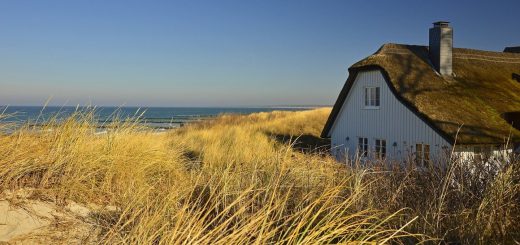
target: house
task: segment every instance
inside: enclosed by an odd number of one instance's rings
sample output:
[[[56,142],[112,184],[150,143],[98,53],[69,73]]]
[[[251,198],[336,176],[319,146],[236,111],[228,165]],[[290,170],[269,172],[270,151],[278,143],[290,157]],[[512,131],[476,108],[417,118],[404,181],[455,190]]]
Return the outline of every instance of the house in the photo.
[[[338,159],[358,156],[372,158],[401,159],[412,156],[420,165],[440,157],[453,150],[461,155],[478,156],[496,153],[513,148],[510,143],[520,141],[520,58],[519,47],[507,47],[504,52],[495,52],[458,48],[453,48],[453,31],[448,22],[435,22],[433,27],[429,30],[429,46],[424,46],[397,44],[384,44],[378,51],[349,67],[349,76],[339,95],[322,133],[322,137],[331,139],[331,151]]]

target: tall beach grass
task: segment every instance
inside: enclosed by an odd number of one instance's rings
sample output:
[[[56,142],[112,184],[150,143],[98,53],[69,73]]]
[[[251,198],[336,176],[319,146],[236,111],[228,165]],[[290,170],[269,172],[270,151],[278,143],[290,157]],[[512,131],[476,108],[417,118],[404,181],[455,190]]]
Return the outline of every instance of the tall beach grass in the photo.
[[[65,120],[51,122],[42,127],[25,126],[7,134],[0,134],[0,192],[22,189],[32,189],[32,198],[65,205],[70,201],[110,208],[95,210],[90,215],[95,241],[100,243],[215,244],[268,244],[281,243],[314,244],[354,242],[400,243],[425,242],[497,243],[519,241],[520,209],[519,168],[516,159],[503,163],[491,173],[484,172],[476,178],[465,166],[448,163],[449,168],[421,171],[411,168],[386,169],[375,163],[363,168],[337,162],[325,153],[324,141],[318,137],[331,109],[325,108],[307,111],[258,113],[243,116],[223,115],[214,120],[192,124],[182,128],[162,133],[147,129],[134,122],[111,121],[104,133],[97,132],[93,111],[79,111]]]

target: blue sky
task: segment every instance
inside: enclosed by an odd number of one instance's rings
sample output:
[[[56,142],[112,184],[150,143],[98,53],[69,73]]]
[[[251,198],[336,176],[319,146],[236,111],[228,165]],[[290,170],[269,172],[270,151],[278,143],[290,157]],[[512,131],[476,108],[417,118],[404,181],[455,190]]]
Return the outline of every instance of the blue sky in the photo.
[[[382,44],[390,42],[414,44],[428,44],[428,31],[433,21],[450,20],[454,29],[454,46],[461,47],[500,51],[506,46],[520,45],[520,22],[518,18],[519,1],[482,1],[302,1],[128,1],[14,1],[0,0],[0,104],[19,105],[41,105],[52,96],[51,104],[135,105],[142,106],[228,106],[333,104],[347,76],[347,68],[354,62],[375,52]]]

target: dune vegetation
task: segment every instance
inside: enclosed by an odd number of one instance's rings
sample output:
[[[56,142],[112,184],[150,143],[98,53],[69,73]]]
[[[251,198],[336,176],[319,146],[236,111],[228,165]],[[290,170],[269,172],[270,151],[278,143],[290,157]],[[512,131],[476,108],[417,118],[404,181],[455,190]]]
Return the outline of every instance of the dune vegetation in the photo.
[[[355,242],[393,243],[440,242],[483,243],[511,243],[520,241],[520,168],[516,159],[501,162],[492,168],[449,163],[447,168],[433,168],[428,171],[414,169],[411,165],[389,168],[387,163],[373,162],[362,168],[357,161],[340,163],[328,156],[328,142],[318,137],[331,109],[324,108],[307,111],[259,113],[248,115],[223,115],[215,119],[164,132],[149,130],[135,122],[115,121],[109,124],[105,133],[97,133],[93,112],[79,112],[62,121],[47,124],[43,129],[27,126],[0,135],[0,200],[18,208],[36,201],[55,205],[57,212],[73,214],[70,207],[72,203],[86,210],[72,224],[55,219],[47,230],[43,228],[14,237],[10,241],[40,241],[45,237],[54,241],[79,243],[208,244],[263,244],[284,243],[315,244]],[[81,226],[81,234],[71,232]]]

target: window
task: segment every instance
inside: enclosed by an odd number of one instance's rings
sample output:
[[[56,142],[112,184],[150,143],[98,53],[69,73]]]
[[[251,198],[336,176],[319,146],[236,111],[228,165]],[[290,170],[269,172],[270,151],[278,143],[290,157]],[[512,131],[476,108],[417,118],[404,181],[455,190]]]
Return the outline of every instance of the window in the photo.
[[[384,159],[386,156],[386,140],[380,139],[376,139],[375,144],[375,150],[376,158],[380,159]]]
[[[416,152],[415,156],[416,164],[423,167],[429,162],[430,158],[430,146],[426,144],[416,144]]]
[[[365,108],[378,108],[380,105],[380,88],[378,87],[365,87]]]
[[[368,138],[365,138],[361,137],[359,138],[358,139],[358,148],[359,156],[364,157],[366,157],[368,154]]]

